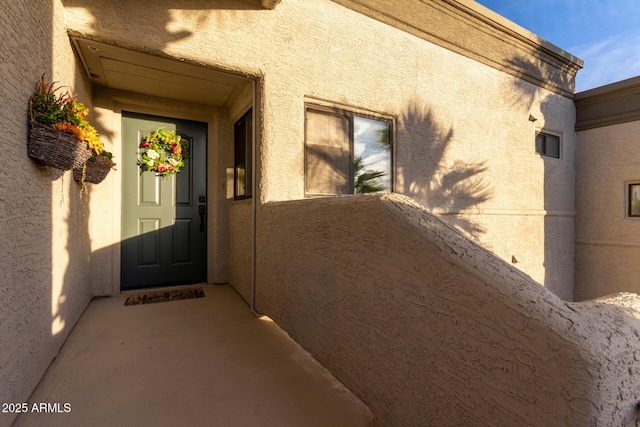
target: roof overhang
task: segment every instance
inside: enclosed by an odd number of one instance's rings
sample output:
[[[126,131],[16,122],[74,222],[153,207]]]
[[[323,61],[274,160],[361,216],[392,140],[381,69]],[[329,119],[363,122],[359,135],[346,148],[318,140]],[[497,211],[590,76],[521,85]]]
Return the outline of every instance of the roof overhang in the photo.
[[[227,108],[242,92],[251,79],[246,77],[167,57],[155,53],[139,51],[103,42],[80,37],[72,36],[71,40],[90,81],[94,84],[114,89],[200,104],[216,108]]]

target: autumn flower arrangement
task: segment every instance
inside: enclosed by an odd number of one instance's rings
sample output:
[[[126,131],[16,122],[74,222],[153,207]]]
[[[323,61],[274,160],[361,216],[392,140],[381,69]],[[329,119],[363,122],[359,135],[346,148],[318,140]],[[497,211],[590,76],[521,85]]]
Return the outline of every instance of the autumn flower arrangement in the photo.
[[[37,84],[35,92],[30,99],[31,126],[28,147],[28,154],[40,162],[64,170],[83,167],[86,162],[91,160],[95,162],[98,158],[105,157],[110,169],[116,165],[112,163],[110,153],[104,151],[104,147],[95,128],[86,119],[89,109],[77,100],[75,95],[71,95],[68,91],[61,93],[55,82],[47,83],[44,74]]]
[[[143,137],[139,146],[141,150],[140,157],[138,163],[143,171],[150,171],[155,173],[160,176],[165,176],[177,173],[184,167],[187,157],[186,146],[183,146],[181,138],[175,131],[168,131],[163,128],[159,128]]]

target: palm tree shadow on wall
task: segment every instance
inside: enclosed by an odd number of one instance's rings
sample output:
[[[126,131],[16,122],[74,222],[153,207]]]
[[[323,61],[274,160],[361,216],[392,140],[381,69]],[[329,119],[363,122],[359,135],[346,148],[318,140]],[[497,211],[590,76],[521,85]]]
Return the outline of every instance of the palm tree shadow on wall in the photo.
[[[523,110],[528,112],[533,106],[536,99],[542,92],[545,86],[550,89],[559,88],[575,88],[575,78],[569,76],[569,72],[565,70],[560,71],[554,69],[543,62],[543,61],[521,56],[522,57],[514,57],[508,60],[509,65],[514,69],[519,70],[526,70],[530,77],[527,79],[514,79],[513,90],[509,92],[511,96],[507,99],[512,107]],[[543,109],[545,102],[543,99],[541,108]]]
[[[480,238],[482,234],[486,233],[486,229],[468,214],[493,197],[493,190],[483,175],[488,169],[485,161],[449,160],[446,155],[454,139],[455,133],[452,127],[441,126],[430,107],[423,107],[417,102],[412,102],[405,113],[401,116],[398,141],[396,145],[398,176],[397,180],[398,191],[410,196],[430,210],[442,213],[448,222],[474,239]],[[470,145],[478,142],[472,141]]]

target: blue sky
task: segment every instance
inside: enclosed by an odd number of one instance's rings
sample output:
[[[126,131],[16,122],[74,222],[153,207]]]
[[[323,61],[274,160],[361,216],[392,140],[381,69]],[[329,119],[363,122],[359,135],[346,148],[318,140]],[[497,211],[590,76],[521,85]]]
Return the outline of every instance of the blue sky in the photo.
[[[585,61],[584,67],[577,73],[576,88],[578,92],[640,75],[640,0],[476,0],[477,2]]]

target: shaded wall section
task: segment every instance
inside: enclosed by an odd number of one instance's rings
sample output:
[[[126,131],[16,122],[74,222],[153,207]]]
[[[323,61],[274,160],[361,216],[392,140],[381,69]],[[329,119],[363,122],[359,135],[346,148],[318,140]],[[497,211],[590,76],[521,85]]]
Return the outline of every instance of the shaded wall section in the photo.
[[[88,89],[77,73],[76,63],[64,27],[62,5],[56,0],[39,2],[37,8],[29,1],[11,0],[3,3],[0,15],[0,88],[3,107],[0,113],[0,130],[3,135],[0,145],[3,161],[0,171],[0,322],[0,402],[25,402],[65,339],[91,297],[88,222],[88,208],[91,192],[81,196],[70,172],[63,173],[54,169],[37,165],[27,156],[28,114],[28,101],[42,75],[65,86],[91,108]],[[0,413],[0,426],[10,425],[14,414]]]
[[[459,231],[402,195],[381,195],[266,203],[260,207],[258,219],[257,309],[271,317],[370,406],[379,425],[571,425],[622,425],[636,418],[636,401],[640,387],[633,381],[639,369],[640,322],[623,310],[612,306],[566,303],[491,253],[465,238]]]

